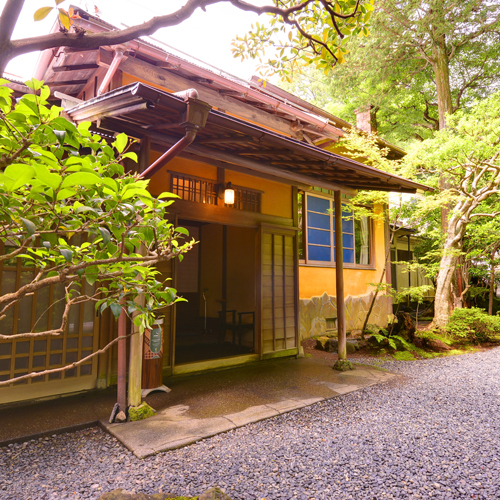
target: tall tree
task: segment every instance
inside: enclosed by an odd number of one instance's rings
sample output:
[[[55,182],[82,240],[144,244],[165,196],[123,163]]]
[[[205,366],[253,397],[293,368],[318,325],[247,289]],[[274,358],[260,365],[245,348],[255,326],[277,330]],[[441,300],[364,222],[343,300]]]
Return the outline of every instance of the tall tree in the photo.
[[[57,15],[60,23],[60,31],[42,36],[12,40],[13,31],[24,5],[24,0],[6,0],[0,19],[0,76],[5,69],[7,63],[16,56],[34,51],[60,47],[68,47],[84,49],[95,49],[101,46],[120,44],[139,37],[152,34],[161,28],[177,25],[187,20],[198,9],[204,10],[211,5],[225,3],[229,4],[235,8],[260,15],[266,14],[270,16],[270,24],[258,24],[253,32],[247,35],[236,47],[237,55],[259,56],[272,45],[281,48],[285,46],[291,49],[294,58],[306,57],[321,66],[325,64],[331,65],[342,61],[343,47],[347,38],[364,30],[366,32],[374,0],[270,0],[268,5],[261,6],[260,2],[239,0],[186,0],[184,5],[173,12],[153,18],[142,24],[124,29],[98,33],[93,33],[71,27],[76,16],[72,10],[67,11],[60,7],[62,0],[55,0],[55,6],[41,7],[34,14],[36,20],[44,18],[54,11]]]
[[[500,76],[497,69],[500,63],[500,3],[489,0],[433,0],[426,2],[418,0],[378,0],[371,21],[371,34],[367,38],[352,37],[346,44],[348,63],[337,67],[331,73],[328,84],[330,96],[343,104],[346,111],[352,113],[358,107],[369,104],[375,107],[380,132],[397,141],[414,137],[425,139],[430,137],[434,131],[444,127],[447,114],[452,114],[458,109],[471,105],[474,100],[484,98],[500,87]],[[323,78],[318,73],[313,71],[313,79]],[[298,90],[300,83],[292,90]]]
[[[498,205],[500,194],[500,93],[496,93],[473,108],[470,112],[461,110],[448,117],[447,127],[437,133],[434,138],[427,140],[415,147],[405,159],[406,165],[413,167],[418,175],[425,175],[429,183],[433,178],[436,188],[443,178],[449,187],[445,190],[437,190],[415,214],[421,217],[421,224],[426,224],[427,209],[434,210],[445,204],[449,209],[449,218],[443,241],[439,272],[436,281],[435,319],[434,324],[439,327],[445,327],[453,304],[452,283],[458,260],[462,252],[462,243],[471,222],[477,219],[486,220],[499,215],[496,211],[482,209]]]

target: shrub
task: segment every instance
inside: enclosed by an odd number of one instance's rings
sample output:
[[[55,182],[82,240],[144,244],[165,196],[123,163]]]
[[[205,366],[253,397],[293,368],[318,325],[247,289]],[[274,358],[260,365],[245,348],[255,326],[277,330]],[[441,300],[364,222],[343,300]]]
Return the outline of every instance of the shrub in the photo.
[[[477,343],[484,342],[489,340],[500,333],[500,317],[488,315],[483,309],[477,308],[471,308],[469,309],[455,309],[450,317],[446,330],[452,336],[457,339],[462,339]]]

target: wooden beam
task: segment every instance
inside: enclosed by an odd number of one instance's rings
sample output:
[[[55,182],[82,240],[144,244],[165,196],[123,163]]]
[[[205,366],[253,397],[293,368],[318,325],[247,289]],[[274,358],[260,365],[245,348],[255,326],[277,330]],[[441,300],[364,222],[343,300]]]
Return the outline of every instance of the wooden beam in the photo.
[[[72,80],[52,81],[45,81],[45,85],[47,85],[50,87],[61,86],[65,86],[72,85],[70,86],[86,85],[88,81],[87,79],[84,79],[80,80]]]
[[[239,117],[283,134],[296,138],[297,134],[292,128],[290,122],[258,109],[228,96],[222,95],[218,92],[210,89],[201,84],[174,74],[168,71],[138,59],[130,58],[120,64],[120,68],[123,72],[174,92],[185,90],[191,88],[195,88],[199,94],[199,99],[207,102],[214,106]]]
[[[91,64],[68,65],[60,66],[53,67],[52,69],[54,73],[67,72],[75,71],[92,70],[99,68],[98,64],[93,63],[89,63]]]
[[[232,137],[219,137],[212,139],[208,139],[195,142],[198,144],[205,145],[211,144],[232,143],[252,143],[259,144],[251,137],[234,136]]]
[[[202,222],[211,222],[229,225],[248,227],[258,227],[260,223],[265,223],[293,228],[293,219],[253,212],[242,211],[222,206],[206,204],[181,200],[175,200],[175,203],[168,209],[168,213],[177,214],[183,219],[196,220]]]
[[[247,155],[253,156],[256,155],[260,156],[261,155],[294,155],[294,152],[288,149],[280,149],[270,150],[260,149],[254,151],[244,150],[232,151],[236,154]],[[258,143],[255,145],[258,146]]]
[[[201,157],[203,162],[207,158],[242,166],[260,172],[273,175],[279,178],[288,179],[294,181],[296,185],[303,184],[318,186],[333,190],[345,190],[342,186],[336,183],[306,176],[297,173],[271,166],[267,163],[262,162],[240,156],[235,155],[229,152],[219,150],[205,146],[192,144],[186,149],[190,152],[196,154]],[[171,144],[172,140],[168,140],[167,134],[162,134],[150,131],[151,141],[161,144]],[[176,142],[177,138],[171,138]]]

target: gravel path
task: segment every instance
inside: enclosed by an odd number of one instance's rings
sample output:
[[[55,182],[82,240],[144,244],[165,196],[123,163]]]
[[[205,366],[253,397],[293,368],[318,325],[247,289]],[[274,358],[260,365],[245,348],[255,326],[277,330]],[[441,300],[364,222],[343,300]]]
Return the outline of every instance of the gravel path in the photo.
[[[0,498],[16,500],[75,499],[96,499],[104,492],[120,487],[130,491],[150,493],[161,491],[187,495],[197,494],[217,484],[235,499],[377,499],[500,499],[500,347],[489,351],[453,357],[409,362],[362,360],[405,375],[405,379],[369,388],[278,417],[241,428],[182,449],[139,460],[108,435],[97,429],[56,436],[0,449]]]

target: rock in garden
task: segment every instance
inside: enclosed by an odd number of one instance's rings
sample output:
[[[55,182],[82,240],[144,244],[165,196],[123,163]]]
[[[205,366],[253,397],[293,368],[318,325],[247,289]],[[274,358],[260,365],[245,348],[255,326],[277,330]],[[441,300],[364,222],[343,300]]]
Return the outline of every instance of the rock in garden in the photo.
[[[425,341],[426,347],[438,352],[443,352],[451,350],[451,347],[446,344],[442,341],[438,339],[426,338]]]
[[[221,490],[219,488],[215,487],[210,489],[203,493],[199,496],[198,500],[231,500],[231,498]]]
[[[323,336],[322,337],[318,337],[316,340],[316,349],[321,350],[326,350],[325,346],[328,341],[330,340],[329,337]]]

